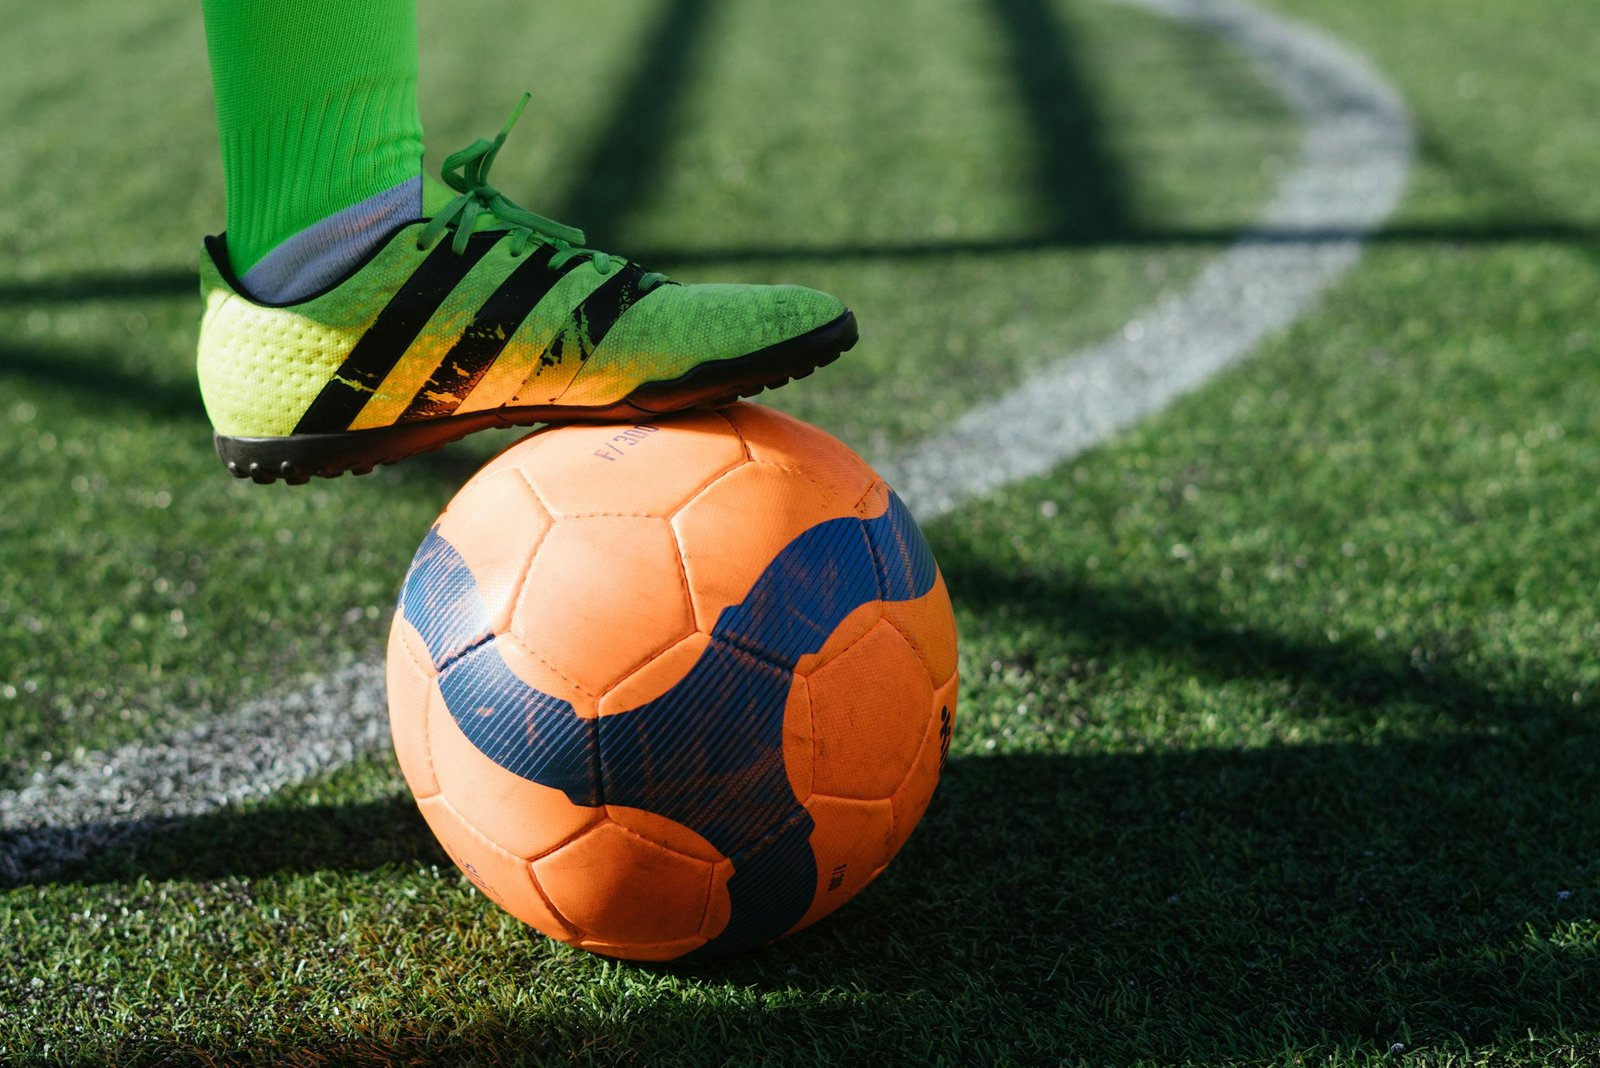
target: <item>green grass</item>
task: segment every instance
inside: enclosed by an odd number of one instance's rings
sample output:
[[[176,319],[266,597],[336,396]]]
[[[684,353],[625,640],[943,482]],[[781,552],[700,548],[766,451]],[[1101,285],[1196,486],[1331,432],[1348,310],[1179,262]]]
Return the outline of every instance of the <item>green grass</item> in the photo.
[[[679,1063],[1538,1065],[1600,1062],[1600,780],[1597,351],[1600,143],[1588,118],[1600,78],[1588,55],[1600,8],[1487,1],[1283,0],[1279,5],[1362,48],[1403,91],[1423,137],[1412,193],[1355,274],[1256,358],[1106,447],[928,527],[960,614],[964,692],[950,767],[924,824],[880,882],[830,920],[766,951],[716,965],[649,969],[595,959],[530,935],[455,876],[384,758],[176,827],[47,881],[0,890],[0,1061]],[[1206,38],[1109,4],[718,5],[663,0],[644,9],[498,6],[478,19],[424,4],[426,118],[434,158],[489,129],[530,80],[539,100],[497,165],[497,180],[535,210],[579,209],[603,247],[651,253],[682,277],[796,278],[844,293],[863,317],[865,340],[846,362],[771,399],[869,449],[907,441],[1183,283],[1257,208],[1294,147],[1295,127],[1235,57]],[[85,12],[29,5],[9,30],[32,54],[73,56],[0,69],[9,150],[0,157],[0,462],[0,788],[42,763],[191,721],[378,649],[400,572],[431,517],[492,445],[477,443],[374,475],[288,491],[234,485],[214,461],[190,376],[195,238],[222,218],[198,16],[102,3]],[[613,123],[635,67],[669,15],[668,92],[634,102],[642,124]],[[586,192],[575,167],[614,175]]]
[[[98,65],[76,97],[60,72],[31,64],[0,75],[3,99],[19,101],[17,151],[0,160],[0,179],[19,194],[0,206],[0,231],[15,277],[0,284],[1,445],[12,477],[0,530],[11,565],[0,576],[0,640],[7,650],[6,682],[26,698],[0,700],[0,783],[17,779],[41,754],[124,741],[180,714],[203,715],[269,685],[379,649],[394,588],[430,519],[494,444],[472,443],[445,456],[296,494],[260,493],[219,478],[192,377],[197,236],[220,225],[222,205],[199,24],[172,19],[138,37],[138,62],[154,83],[190,86],[188,93],[147,93],[135,105]],[[735,18],[738,8],[710,8],[678,121],[629,99],[624,83],[652,35],[650,19],[557,6],[518,33],[572,43],[563,63],[586,76],[556,79],[506,40],[512,29],[425,9],[424,115],[434,158],[492,129],[527,84],[541,95],[497,164],[496,179],[539,211],[581,201],[612,248],[676,247],[687,278],[797,279],[850,295],[868,335],[849,361],[780,402],[866,448],[912,436],[982,394],[1000,393],[1021,370],[1104,334],[1163,288],[1195,271],[1211,250],[1103,247],[1085,237],[1099,224],[1053,206],[1042,192],[1023,120],[989,128],[1017,91],[1005,66],[1006,24],[951,3],[928,9],[922,62],[996,98],[929,146],[927,131],[951,121],[922,84],[899,85],[897,66],[872,79],[811,70],[806,55],[854,48],[854,66],[871,72],[875,42],[895,41],[899,16],[887,10],[840,42],[826,21]],[[1238,60],[1166,26],[1113,8],[1087,7],[1070,24],[1121,41],[1115,51],[1139,62],[1106,81],[1141,165],[1122,196],[1147,196],[1153,219],[1187,172],[1211,177],[1179,214],[1200,220],[1246,219],[1271,182],[1260,155],[1293,146],[1293,129],[1279,112],[1251,101]],[[1068,247],[989,256],[772,259],[772,246],[911,242],[926,221],[950,241],[1003,242],[1044,232]],[[758,108],[725,84],[774,48],[803,87],[769,84]],[[119,8],[84,28],[83,56],[110,54],[149,17]],[[22,28],[41,50],[85,20],[75,11]],[[604,161],[607,195],[584,192],[590,160]],[[1198,120],[1164,102],[1169,93],[1203,101]],[[739,210],[744,187],[772,187],[772,198]],[[705,262],[700,249],[746,252],[732,263]],[[681,16],[701,6],[672,0],[652,13]],[[880,167],[892,170],[884,187],[863,184]],[[852,127],[866,108],[878,133]],[[1094,172],[1078,177],[1087,186],[1117,177]],[[901,214],[890,229],[875,204]],[[733,169],[752,152],[765,162]]]

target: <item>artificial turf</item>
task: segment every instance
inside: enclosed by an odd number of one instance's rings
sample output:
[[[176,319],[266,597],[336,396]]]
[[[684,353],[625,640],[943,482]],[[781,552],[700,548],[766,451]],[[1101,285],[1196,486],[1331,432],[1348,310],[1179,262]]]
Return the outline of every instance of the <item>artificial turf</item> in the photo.
[[[1355,273],[1254,359],[1105,447],[928,525],[962,626],[963,701],[946,777],[923,825],[881,880],[833,918],[767,950],[721,963],[647,968],[606,961],[539,939],[476,894],[438,852],[386,757],[170,828],[112,854],[0,891],[0,1060],[296,1063],[699,1063],[1525,1065],[1600,1063],[1600,750],[1596,528],[1600,521],[1595,304],[1600,144],[1584,119],[1600,78],[1586,53],[1600,9],[1477,1],[1285,0],[1279,6],[1361,48],[1402,91],[1422,137],[1411,195]],[[665,0],[634,13],[506,7],[477,20],[425,4],[424,113],[435,155],[492,127],[530,77],[550,117],[508,144],[496,180],[534,210],[581,211],[599,243],[690,277],[797,278],[847,294],[869,332],[848,361],[771,399],[872,451],[910,440],[1178,286],[1247,222],[1294,150],[1296,127],[1232,53],[1201,34],[1105,3],[942,2],[906,9],[830,2],[782,8]],[[232,485],[211,456],[189,371],[194,237],[222,215],[197,16],[103,3],[85,12],[29,5],[13,31],[36,47],[84,34],[70,71],[36,61],[0,70],[0,105],[11,118],[0,208],[0,454],[8,474],[0,541],[0,788],[41,764],[181,724],[377,650],[400,572],[431,517],[491,445],[474,444],[372,476],[288,490]]]

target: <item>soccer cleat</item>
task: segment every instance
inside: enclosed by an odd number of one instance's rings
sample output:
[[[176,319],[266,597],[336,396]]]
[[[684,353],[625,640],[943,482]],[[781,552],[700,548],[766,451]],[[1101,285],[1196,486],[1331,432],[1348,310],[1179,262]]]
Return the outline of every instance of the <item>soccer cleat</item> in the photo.
[[[682,285],[614,256],[583,247],[583,233],[518,208],[486,182],[490,165],[527,100],[525,96],[496,139],[481,139],[445,160],[444,177],[458,195],[429,191],[431,217],[402,226],[338,284],[311,298],[282,306],[254,301],[232,274],[222,237],[207,238],[200,272],[204,306],[197,369],[219,456],[233,474],[263,483],[358,474],[487,428],[557,422],[644,420],[679,409],[719,406],[810,373],[852,347],[858,337],[853,314],[832,296],[797,286]]]

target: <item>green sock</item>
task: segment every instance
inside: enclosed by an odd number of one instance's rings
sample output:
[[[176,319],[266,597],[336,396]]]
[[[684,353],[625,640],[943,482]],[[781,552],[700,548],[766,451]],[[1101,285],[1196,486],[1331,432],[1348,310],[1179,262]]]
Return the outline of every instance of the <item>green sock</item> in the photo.
[[[204,17],[215,94],[227,199],[227,241],[232,268],[241,276],[281,243],[331,216],[409,182],[420,182],[423,141],[416,96],[419,59],[415,0],[204,0]]]

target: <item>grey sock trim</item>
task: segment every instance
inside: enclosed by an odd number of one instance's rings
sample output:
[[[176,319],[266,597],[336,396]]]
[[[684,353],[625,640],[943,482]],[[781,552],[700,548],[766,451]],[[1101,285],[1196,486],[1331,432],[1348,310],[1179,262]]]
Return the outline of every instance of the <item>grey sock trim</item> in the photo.
[[[285,303],[303,299],[337,282],[371,251],[376,243],[399,226],[422,217],[422,177],[418,176],[339,211],[286,239],[246,272],[240,280],[252,296],[271,303]]]

